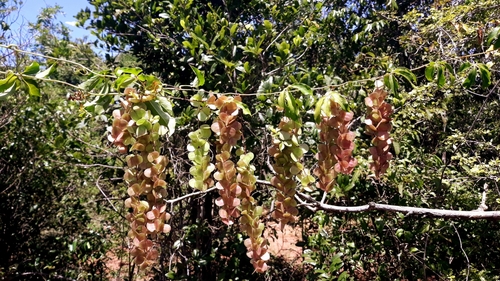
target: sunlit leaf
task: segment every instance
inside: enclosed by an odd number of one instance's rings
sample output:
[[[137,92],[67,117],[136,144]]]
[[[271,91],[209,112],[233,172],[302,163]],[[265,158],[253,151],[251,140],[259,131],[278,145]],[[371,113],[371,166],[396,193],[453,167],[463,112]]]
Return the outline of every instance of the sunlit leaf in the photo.
[[[193,81],[191,85],[194,87],[200,87],[204,85],[205,83],[205,78],[204,73],[195,67],[191,66],[190,66],[193,71],[194,72],[195,72],[197,80]]]
[[[23,74],[28,75],[33,75],[37,73],[38,73],[40,68],[38,63],[37,62],[33,62],[28,66],[26,67],[23,73]]]

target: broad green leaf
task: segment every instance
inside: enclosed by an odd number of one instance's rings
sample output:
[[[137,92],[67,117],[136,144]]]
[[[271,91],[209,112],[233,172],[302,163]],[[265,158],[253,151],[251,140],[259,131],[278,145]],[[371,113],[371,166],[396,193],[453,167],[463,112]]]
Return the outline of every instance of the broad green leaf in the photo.
[[[23,74],[28,75],[33,75],[37,73],[38,73],[40,68],[38,63],[36,62],[34,62],[25,68]]]
[[[0,87],[0,100],[3,100],[7,98],[7,97],[15,92],[16,84],[14,81],[13,83],[9,84],[7,84],[11,86],[7,88],[4,87]]]
[[[288,91],[285,91],[285,96],[284,94],[285,102],[285,115],[294,121],[297,122],[299,121],[299,109],[296,101],[292,94]]]
[[[466,62],[464,63],[460,66],[458,71],[461,72],[467,69],[471,66],[471,63],[470,62]]]
[[[119,76],[125,73],[131,74],[136,76],[142,73],[142,69],[137,67],[132,68],[128,67],[119,67],[121,68],[117,68],[115,71],[116,76]]]
[[[487,66],[485,64],[479,63],[478,65],[480,72],[481,79],[482,81],[481,86],[484,88],[486,88],[491,85],[491,73]]]
[[[443,87],[446,81],[445,80],[445,75],[444,66],[440,65],[438,68],[437,77],[437,82],[438,88],[439,88]]]
[[[312,96],[313,94],[313,93],[310,87],[304,84],[293,84],[295,85],[291,85],[288,87],[296,89],[300,91],[305,95]]]
[[[232,24],[232,25],[230,29],[230,36],[232,37],[236,31],[238,27],[238,25],[239,24],[236,23]]]
[[[261,82],[257,91],[257,93],[264,93],[268,92],[272,90],[273,82],[273,78],[271,75],[269,78]]]
[[[238,106],[242,111],[244,115],[251,115],[251,113],[247,105],[237,100],[233,100]]]
[[[495,27],[488,35],[486,43],[488,44],[486,45],[492,45],[490,44],[494,41],[493,40],[497,39],[500,32],[500,27]]]
[[[500,49],[500,36],[495,42],[493,46],[494,49]]]
[[[4,99],[8,97],[10,94],[14,93],[14,91],[16,87],[17,76],[9,70],[5,79],[0,80],[0,99]]]
[[[448,63],[445,63],[444,66],[448,72],[449,78],[451,83],[454,83],[455,79],[454,71],[452,66]]]
[[[477,70],[475,66],[472,66],[467,77],[464,81],[462,85],[467,88],[471,87],[471,86],[475,85],[475,82],[477,74]]]
[[[425,72],[425,76],[427,80],[431,82],[432,81],[434,80],[435,71],[434,62],[430,62],[428,66],[426,67]]]
[[[96,75],[94,75],[79,85],[78,87],[84,90],[89,92],[95,88],[101,81],[100,77]]]
[[[399,87],[397,80],[393,75],[388,73],[389,74],[384,75],[384,85],[390,89],[390,92],[394,93],[392,94],[397,94],[398,92],[398,85]]]
[[[271,30],[273,26],[271,22],[268,20],[264,20],[264,25],[266,29]]]
[[[118,77],[114,83],[114,87],[117,89],[122,89],[127,87],[137,80],[137,78],[129,74],[123,74]]]
[[[323,103],[325,99],[325,97],[321,97],[316,104],[314,115],[314,119],[317,124],[319,124],[321,121],[321,110]]]
[[[29,78],[23,77],[23,81],[27,87],[28,88],[28,92],[30,96],[40,96],[40,90],[35,80]]]
[[[404,77],[410,84],[416,83],[417,82],[415,74],[412,73],[409,69],[400,67],[401,68],[396,68],[394,71],[394,73]]]
[[[168,136],[170,136],[174,133],[175,129],[175,118],[168,116],[161,108],[160,104],[153,100],[154,101],[149,101],[145,102],[145,103],[147,107],[151,112],[154,116],[159,116],[160,118],[159,123],[164,126],[168,128]]]
[[[193,87],[199,87],[204,85],[205,81],[204,73],[195,67],[190,65],[191,68],[195,74],[196,74],[197,78],[192,84]]]
[[[280,108],[283,109],[285,108],[285,91],[282,91],[278,97],[277,103]]]
[[[43,71],[36,74],[35,77],[38,78],[44,78],[48,76],[55,71],[54,65],[56,64],[52,64],[50,67]]]

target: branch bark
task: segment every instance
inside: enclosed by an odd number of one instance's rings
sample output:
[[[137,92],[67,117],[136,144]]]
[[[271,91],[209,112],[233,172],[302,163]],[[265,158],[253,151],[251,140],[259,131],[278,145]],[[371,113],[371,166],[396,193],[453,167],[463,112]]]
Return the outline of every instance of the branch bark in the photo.
[[[404,214],[408,216],[412,215],[417,216],[437,218],[478,220],[483,219],[496,220],[500,220],[500,211],[489,211],[475,210],[471,211],[455,210],[449,210],[425,208],[382,204],[371,202],[365,205],[359,206],[339,206],[327,204],[318,201],[308,195],[301,192],[297,191],[296,196],[300,203],[300,206],[304,206],[314,212],[320,210],[330,213],[354,213],[374,211],[381,211]],[[261,180],[257,180],[257,183],[270,186],[273,186],[269,181]]]
[[[472,211],[452,210],[435,209],[415,207],[401,206],[385,204],[381,204],[370,202],[368,204],[360,206],[338,206],[322,203],[315,200],[304,193],[298,192],[298,194],[308,202],[307,206],[313,207],[314,211],[321,210],[331,213],[351,213],[375,211],[381,211],[397,213],[401,213],[408,216],[413,215],[417,216],[438,218],[457,219],[464,219],[477,220],[481,219],[500,220],[500,211],[480,211],[476,210]]]

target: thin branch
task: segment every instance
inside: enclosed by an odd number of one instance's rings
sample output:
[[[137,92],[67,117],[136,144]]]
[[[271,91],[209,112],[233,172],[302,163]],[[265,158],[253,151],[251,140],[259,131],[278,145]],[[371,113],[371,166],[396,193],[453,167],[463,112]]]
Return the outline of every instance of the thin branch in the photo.
[[[198,195],[207,193],[212,191],[218,188],[214,186],[214,187],[208,189],[204,191],[200,191],[191,193],[174,199],[167,200],[164,202],[171,204],[172,204],[179,201],[183,200],[190,197]]]
[[[125,168],[117,166],[113,166],[101,164],[74,164],[72,165],[85,168],[98,167],[102,167],[112,169],[117,169],[122,170]]]
[[[99,183],[99,179],[100,181],[101,177],[100,175],[96,182],[96,186],[97,186],[101,193],[112,207],[117,214],[121,216],[121,217],[125,219],[125,217],[119,212],[111,201],[110,199],[103,190],[100,186]]]
[[[66,63],[75,65],[85,70],[98,76],[112,78],[116,78],[116,76],[110,75],[106,75],[100,74],[91,70],[91,69],[81,64],[74,61],[69,60],[61,58],[58,58],[41,54],[35,52],[27,51],[20,49],[15,45],[0,45],[0,48],[10,49],[16,52],[27,54],[53,60],[64,62]]]
[[[467,261],[467,272],[466,281],[470,280],[469,279],[470,266],[470,262],[467,254],[463,248],[462,241],[459,233],[454,224],[452,222],[451,226],[452,225],[458,237],[459,241],[460,248],[464,254],[465,257]]]
[[[301,197],[309,201],[310,205],[320,210],[332,213],[353,213],[373,211],[381,211],[399,213],[410,215],[415,215],[438,218],[459,219],[470,219],[474,220],[485,219],[500,220],[500,211],[493,211],[481,212],[476,210],[472,211],[446,210],[415,207],[399,206],[396,205],[382,204],[371,202],[365,205],[359,206],[339,206],[324,204],[315,200],[308,195],[300,192],[297,192]]]

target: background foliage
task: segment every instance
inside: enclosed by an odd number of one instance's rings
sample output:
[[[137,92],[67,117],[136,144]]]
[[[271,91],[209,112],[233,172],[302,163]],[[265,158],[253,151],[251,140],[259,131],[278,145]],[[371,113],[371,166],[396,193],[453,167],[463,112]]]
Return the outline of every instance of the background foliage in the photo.
[[[350,206],[376,202],[396,205],[457,210],[475,210],[484,203],[490,210],[498,210],[500,194],[498,188],[500,136],[498,83],[499,1],[210,1],[176,0],[171,1],[93,0],[90,8],[79,13],[78,20],[98,36],[97,46],[120,54],[115,57],[109,54],[102,61],[82,42],[72,42],[64,28],[50,21],[51,9],[31,29],[40,31],[30,50],[65,60],[57,62],[57,70],[49,78],[80,86],[89,96],[82,112],[76,103],[64,99],[66,88],[39,81],[41,97],[12,94],[2,104],[2,143],[14,143],[2,146],[3,169],[13,169],[8,173],[2,172],[2,181],[15,188],[6,189],[4,203],[15,204],[17,198],[25,198],[23,211],[32,209],[44,194],[70,193],[65,198],[52,195],[43,217],[51,226],[59,208],[72,206],[79,215],[64,214],[69,218],[79,218],[70,226],[48,227],[70,242],[78,231],[101,256],[96,261],[104,262],[108,247],[119,245],[120,230],[105,235],[95,217],[118,218],[116,213],[97,214],[94,203],[99,181],[107,194],[125,195],[125,186],[112,179],[122,176],[119,169],[92,166],[92,172],[80,165],[124,166],[114,152],[110,152],[103,143],[104,123],[117,106],[115,94],[123,91],[131,77],[129,67],[138,67],[162,80],[162,95],[170,101],[163,109],[176,122],[175,133],[164,140],[162,151],[172,162],[166,178],[171,199],[193,192],[189,184],[191,163],[186,152],[190,134],[204,124],[211,125],[215,117],[203,102],[209,93],[239,93],[250,114],[241,115],[242,147],[256,156],[253,161],[258,179],[269,180],[273,175],[268,149],[272,144],[269,124],[276,128],[283,113],[302,118],[303,130],[300,140],[311,148],[304,156],[305,166],[312,169],[316,162],[318,131],[314,122],[315,105],[329,90],[337,91],[347,102],[346,107],[355,113],[351,128],[356,134],[354,154],[359,164],[351,176],[338,175],[336,187],[326,199],[329,204]],[[254,274],[237,227],[226,227],[217,216],[216,194],[207,193],[179,201],[172,207],[171,232],[160,241],[162,250],[158,266],[151,272],[155,279],[212,280],[260,279],[283,280],[418,280],[495,280],[500,275],[498,258],[500,229],[497,221],[454,221],[376,212],[332,215],[301,208],[298,225],[302,230],[303,264],[289,264],[278,257],[272,258],[267,274]],[[369,136],[364,133],[365,98],[373,89],[377,79],[383,81],[390,93],[388,100],[394,107],[392,135],[393,141],[391,167],[380,180],[373,179],[369,166]],[[72,272],[57,271],[62,265],[47,268],[30,261],[28,269],[16,269],[21,256],[2,262],[5,275],[39,270],[39,275],[56,273],[76,278],[79,270],[95,277],[92,267],[77,266]],[[32,161],[33,172],[54,175],[40,178],[33,174],[27,173],[41,182],[27,181],[24,187],[10,176],[24,174],[23,164]],[[274,188],[259,183],[254,197],[267,209],[271,208]],[[21,253],[49,247],[34,240],[21,238],[16,243],[29,242]],[[15,64],[5,67],[20,72],[31,62],[17,53]],[[45,233],[42,222],[25,222],[18,227],[36,226],[32,233]],[[30,219],[32,215],[15,213],[9,220]],[[281,96],[295,100],[282,111]],[[307,192],[320,202],[324,194],[316,190]],[[96,71],[90,72],[66,61],[75,61]],[[3,233],[8,237],[12,233],[2,217]],[[56,251],[60,255],[69,242],[62,242]],[[34,112],[31,119],[18,114],[23,111]],[[41,59],[39,63],[48,67],[55,61]],[[215,148],[212,144],[209,155],[214,163]],[[94,233],[99,233],[100,239],[92,240]],[[38,151],[37,158],[27,151]],[[104,69],[118,67],[114,73]],[[54,161],[65,165],[51,166]],[[38,137],[26,139],[27,134]]]

